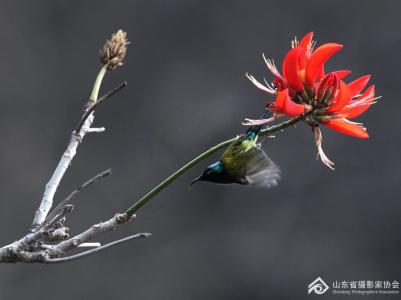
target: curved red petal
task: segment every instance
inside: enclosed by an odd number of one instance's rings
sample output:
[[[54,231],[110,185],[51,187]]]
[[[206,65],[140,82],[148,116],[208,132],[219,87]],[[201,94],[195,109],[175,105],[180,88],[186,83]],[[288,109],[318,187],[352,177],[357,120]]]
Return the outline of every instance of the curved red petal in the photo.
[[[342,133],[348,135],[360,138],[368,138],[369,136],[366,130],[360,126],[358,124],[349,122],[341,119],[333,119],[326,122],[324,123],[326,126],[332,129]]]
[[[295,47],[297,48],[294,48],[289,51],[284,59],[282,67],[284,76],[288,83],[290,87],[297,91],[302,91],[304,87],[302,82],[298,74],[300,70],[299,65],[299,57],[301,53],[305,52],[304,48],[299,47]]]
[[[300,114],[304,113],[305,109],[304,105],[293,102],[290,98],[291,97],[287,97],[285,98],[284,109],[284,113],[289,116],[291,117],[295,117],[300,115]]]
[[[338,87],[338,78],[336,73],[335,72],[331,72],[324,76],[321,81],[317,85],[316,83],[317,94],[317,98],[315,98],[319,101],[323,100],[324,95],[327,94],[326,97],[326,101],[331,100],[333,96],[336,92]],[[328,89],[332,89],[331,90],[330,94],[328,94]]]
[[[366,89],[362,95],[355,100],[356,101],[369,101],[373,99],[375,95],[375,85],[372,85]]]
[[[286,114],[287,116],[291,117],[295,117],[303,113],[304,113],[305,108],[304,105],[296,103],[293,101],[291,99],[288,93],[288,90],[286,90],[286,92],[284,95],[284,99],[283,108],[282,112]]]
[[[362,114],[372,105],[372,101],[375,95],[375,87],[376,86],[372,85],[363,93],[361,97],[358,98],[358,99],[351,102],[352,103],[360,102],[360,104],[356,106],[349,108],[344,109],[341,113],[344,117],[351,119],[357,117]]]
[[[349,70],[341,70],[333,72],[336,73],[337,76],[339,80],[343,79],[344,78],[350,74],[352,72]]]
[[[351,101],[352,97],[349,89],[347,85],[341,80],[339,86],[339,90],[336,96],[333,101],[333,104],[325,111],[328,112],[337,112],[340,110]]]
[[[355,80],[348,84],[352,97],[353,97],[361,92],[366,86],[370,79],[370,75],[365,75]]]
[[[324,69],[324,65],[322,65],[318,71],[316,78],[316,81],[320,81],[324,76],[325,74]]]
[[[313,37],[314,32],[310,32],[308,33],[303,37],[299,43],[299,47],[304,48],[306,51],[308,47],[311,44]]]
[[[300,70],[305,69],[307,63],[308,57],[307,58],[307,53],[308,52],[304,51],[300,53],[298,61],[299,63],[299,68]]]
[[[275,103],[274,107],[276,112],[280,112],[286,114],[287,116],[294,117],[299,115],[303,113],[304,111],[304,107],[302,104],[298,104],[292,101],[289,95],[289,93],[288,89],[284,89],[284,90],[278,92],[275,102]]]
[[[314,51],[311,56],[307,63],[306,68],[306,84],[309,86],[313,86],[317,76],[325,62],[333,55],[340,50],[343,46],[339,44],[333,43],[328,43],[321,46]]]
[[[370,101],[369,103],[364,104],[348,109],[340,114],[346,118],[352,119],[356,117],[357,117],[365,112],[371,105]]]
[[[307,52],[309,52],[308,49],[310,50],[310,46],[312,42],[313,36],[313,32],[310,32],[304,36],[299,43],[299,47],[303,48],[305,51],[300,54],[299,60],[299,64],[301,69],[305,69],[310,53]]]
[[[275,105],[278,111],[282,112],[284,110],[284,106],[285,98],[288,97],[288,89],[284,89],[284,90],[278,92],[277,97],[276,95]]]

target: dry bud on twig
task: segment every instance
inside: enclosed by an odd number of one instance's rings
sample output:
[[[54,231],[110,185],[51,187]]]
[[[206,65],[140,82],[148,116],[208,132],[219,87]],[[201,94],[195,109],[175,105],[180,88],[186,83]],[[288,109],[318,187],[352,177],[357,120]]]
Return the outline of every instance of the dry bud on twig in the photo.
[[[121,29],[117,31],[117,32],[113,34],[110,40],[107,40],[102,49],[100,49],[99,54],[101,62],[105,65],[107,65],[107,69],[110,71],[113,70],[119,66],[123,65],[123,60],[126,54],[128,42],[127,37],[127,33]]]

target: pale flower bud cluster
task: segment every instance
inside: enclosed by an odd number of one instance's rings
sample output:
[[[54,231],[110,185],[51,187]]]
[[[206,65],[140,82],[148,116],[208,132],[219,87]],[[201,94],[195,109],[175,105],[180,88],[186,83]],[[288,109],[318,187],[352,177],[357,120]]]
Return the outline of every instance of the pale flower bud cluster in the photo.
[[[120,29],[112,35],[111,39],[107,40],[103,47],[100,49],[99,54],[101,62],[105,65],[107,65],[107,69],[110,71],[113,70],[119,66],[123,65],[123,60],[126,54],[127,50],[127,46],[129,43],[127,39],[127,33]]]

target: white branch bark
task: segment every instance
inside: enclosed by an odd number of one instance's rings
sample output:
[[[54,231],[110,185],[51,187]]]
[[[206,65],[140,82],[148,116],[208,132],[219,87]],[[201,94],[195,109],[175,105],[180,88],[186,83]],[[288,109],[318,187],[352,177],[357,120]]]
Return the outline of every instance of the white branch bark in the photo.
[[[32,225],[35,229],[42,224],[45,220],[53,204],[53,199],[59,185],[66,171],[70,165],[73,159],[76,154],[78,146],[86,134],[89,132],[94,120],[94,114],[93,111],[85,121],[79,133],[73,132],[71,138],[70,142],[66,150],[62,156],[52,176],[49,181],[46,185],[45,189],[40,205],[35,214],[35,217]]]
[[[132,218],[125,214],[117,214],[107,221],[103,222],[93,225],[88,229],[80,234],[77,235],[65,241],[63,241],[53,247],[49,252],[50,257],[56,257],[72,249],[77,247],[81,244],[87,242],[100,235],[107,232],[115,230],[120,224],[126,223]]]
[[[131,217],[124,213],[125,214],[117,214],[108,220],[94,225],[85,231],[67,240],[60,242],[55,245],[51,245],[45,244],[35,251],[30,251],[28,246],[30,242],[40,241],[40,239],[46,232],[48,225],[41,227],[38,231],[34,232],[11,244],[0,248],[0,263],[14,263],[18,262],[33,263],[56,263],[67,262],[90,255],[135,238],[144,237],[149,237],[151,233],[141,233],[136,235],[112,242],[103,246],[69,257],[59,257],[68,251],[74,249],[96,237],[110,231],[114,230],[122,224],[128,223],[131,219]]]
[[[103,178],[111,174],[110,170],[103,172],[86,182],[73,192],[56,207],[49,216],[49,213],[53,205],[54,196],[63,177],[77,152],[77,149],[86,134],[92,132],[103,132],[105,128],[91,128],[94,120],[94,112],[95,108],[127,85],[125,81],[104,95],[95,102],[90,103],[71,136],[70,141],[55,170],[46,186],[40,205],[36,212],[31,232],[18,240],[10,244],[0,248],[0,263],[15,263],[19,262],[30,263],[55,263],[66,262],[90,255],[135,238],[151,236],[149,233],[141,233],[121,240],[115,241],[103,246],[96,244],[97,248],[75,255],[67,257],[60,257],[67,251],[78,247],[95,237],[112,230],[116,229],[120,224],[126,223],[132,218],[127,214],[118,214],[109,220],[92,226],[87,230],[68,240],[68,233],[69,229],[65,224],[66,216],[74,207],[70,202],[81,190]],[[93,242],[89,245],[94,246]]]
[[[88,132],[90,133],[94,132],[95,133],[101,133],[105,131],[106,130],[105,127],[101,127],[97,128],[89,128]]]

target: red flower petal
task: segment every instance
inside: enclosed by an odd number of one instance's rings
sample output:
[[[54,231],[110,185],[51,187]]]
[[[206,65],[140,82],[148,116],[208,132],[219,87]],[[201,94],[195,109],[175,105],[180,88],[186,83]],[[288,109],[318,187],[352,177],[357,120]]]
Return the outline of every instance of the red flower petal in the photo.
[[[284,76],[288,83],[292,88],[298,92],[303,90],[303,84],[298,74],[300,70],[299,65],[299,57],[301,53],[305,52],[304,48],[299,47],[295,47],[297,48],[294,48],[289,51],[284,59],[282,68]]]
[[[351,95],[353,97],[361,92],[365,87],[369,81],[370,79],[370,75],[365,75],[355,80],[348,84],[348,88],[350,89]]]
[[[316,78],[316,81],[320,81],[324,76],[325,75],[324,70],[324,65],[322,65],[318,71]]]
[[[286,90],[279,91],[277,95],[275,105],[278,111],[283,113],[290,117],[294,117],[299,115],[303,113],[304,111],[304,105],[296,103],[295,102],[291,100],[288,89],[284,89]]]
[[[333,104],[325,111],[328,112],[337,112],[340,110],[351,101],[352,97],[349,89],[347,85],[342,81],[340,81],[339,88],[339,90],[336,96],[333,101]]]
[[[373,85],[366,89],[366,90],[358,99],[351,102],[352,103],[358,102],[362,103],[360,105],[349,108],[347,108],[341,111],[341,115],[342,115],[347,118],[351,119],[357,117],[363,113],[371,106],[373,98],[374,98],[375,94],[375,86]]]
[[[284,109],[284,113],[290,117],[295,117],[303,113],[304,113],[305,109],[304,105],[296,103],[291,100],[289,96],[285,98]]]
[[[358,98],[354,101],[369,101],[373,99],[375,95],[375,85],[371,85],[370,87],[366,89],[364,93]]]
[[[344,78],[350,74],[352,72],[348,70],[341,70],[333,72],[336,73],[337,76],[339,80],[343,79]]]
[[[366,130],[357,124],[349,122],[345,120],[341,119],[333,119],[323,124],[332,129],[342,133],[348,135],[360,138],[368,138],[369,136]]]
[[[310,32],[303,37],[299,43],[299,47],[304,49],[305,51],[300,54],[299,61],[299,65],[301,69],[305,69],[310,53],[308,53],[308,47],[310,50],[310,45],[312,41],[313,37],[313,32]]]
[[[310,32],[304,36],[301,40],[299,44],[299,47],[304,48],[306,51],[308,47],[311,42],[312,42],[314,32]]]
[[[304,51],[300,53],[298,61],[299,61],[299,69],[304,70],[306,66],[308,58],[307,57],[307,53],[308,52]]]
[[[311,87],[313,86],[317,76],[321,68],[328,59],[342,48],[343,46],[339,44],[333,43],[328,43],[321,46],[314,51],[311,56],[307,63],[306,68],[306,84]]]
[[[319,83],[317,91],[317,100],[320,101],[322,100],[325,94],[330,87],[331,91],[330,96],[326,94],[326,100],[331,100],[331,99],[336,92],[338,87],[338,78],[336,73],[335,72],[331,72],[326,75],[325,76]]]
[[[285,98],[288,97],[288,89],[284,89],[284,90],[278,92],[275,102],[275,105],[278,111],[282,112],[284,110],[284,106]]]

